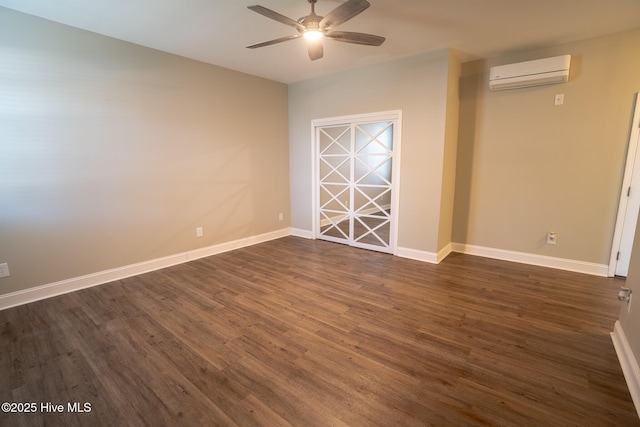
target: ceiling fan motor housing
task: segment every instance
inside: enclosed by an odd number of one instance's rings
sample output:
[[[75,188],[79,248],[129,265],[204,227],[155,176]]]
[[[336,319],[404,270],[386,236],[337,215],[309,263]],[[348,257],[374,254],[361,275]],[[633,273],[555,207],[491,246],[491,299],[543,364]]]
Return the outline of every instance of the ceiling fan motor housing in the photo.
[[[312,31],[319,32],[323,32],[320,27],[320,23],[323,18],[322,16],[318,16],[315,13],[310,15],[300,18],[297,22],[304,26],[304,29],[299,29],[300,33],[304,33]]]

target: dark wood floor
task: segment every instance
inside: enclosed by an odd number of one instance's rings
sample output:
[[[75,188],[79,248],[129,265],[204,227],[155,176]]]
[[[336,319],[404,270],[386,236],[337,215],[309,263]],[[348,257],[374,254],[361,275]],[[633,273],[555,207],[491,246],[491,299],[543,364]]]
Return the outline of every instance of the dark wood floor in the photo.
[[[0,402],[38,403],[36,414],[0,413],[0,425],[227,426],[427,426],[640,426],[610,338],[620,305],[615,296],[622,281],[455,254],[437,266],[330,243],[289,237],[0,312]],[[91,412],[69,413],[68,402],[89,403]],[[42,412],[41,403],[64,404],[63,413]]]

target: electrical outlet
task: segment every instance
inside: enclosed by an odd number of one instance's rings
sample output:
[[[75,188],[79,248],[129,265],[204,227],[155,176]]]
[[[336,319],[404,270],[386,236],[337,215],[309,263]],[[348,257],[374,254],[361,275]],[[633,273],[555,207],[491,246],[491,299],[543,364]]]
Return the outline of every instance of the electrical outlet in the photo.
[[[555,232],[548,232],[547,235],[546,239],[546,243],[549,244],[556,245],[557,243],[557,233]]]
[[[197,227],[196,230],[196,237],[203,237],[203,228],[201,227]]]
[[[2,277],[6,277],[10,276],[9,268],[7,263],[4,263],[0,264],[0,278]]]
[[[554,106],[563,105],[564,101],[564,94],[556,94],[554,98]]]
[[[278,216],[278,221],[282,221],[284,220],[284,216],[283,213],[279,213]]]

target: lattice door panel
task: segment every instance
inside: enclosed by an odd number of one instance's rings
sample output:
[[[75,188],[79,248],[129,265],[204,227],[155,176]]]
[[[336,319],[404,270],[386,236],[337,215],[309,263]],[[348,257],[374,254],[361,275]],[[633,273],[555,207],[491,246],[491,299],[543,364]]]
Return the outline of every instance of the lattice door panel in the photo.
[[[349,208],[351,201],[351,189],[352,171],[351,162],[352,142],[350,126],[324,127],[318,130],[319,146],[319,189],[320,203],[319,207],[320,221],[320,235],[329,240],[348,243],[350,239],[350,221]]]
[[[393,123],[389,122],[360,124],[355,127],[354,158],[353,162],[354,168],[353,196],[354,204],[354,224],[352,237],[354,242],[375,246],[388,249],[390,244],[390,231],[391,219],[390,198],[392,186],[393,134]]]
[[[395,219],[391,207],[393,184],[394,124],[391,120],[371,123],[354,123],[316,128],[318,155],[319,188],[318,192],[319,238],[385,252],[393,252],[391,241],[392,226]]]

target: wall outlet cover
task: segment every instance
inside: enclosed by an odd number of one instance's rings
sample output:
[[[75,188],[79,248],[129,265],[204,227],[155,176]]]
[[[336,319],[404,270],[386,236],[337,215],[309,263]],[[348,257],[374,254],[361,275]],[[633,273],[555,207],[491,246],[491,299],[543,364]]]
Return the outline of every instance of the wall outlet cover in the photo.
[[[0,278],[2,277],[6,277],[10,276],[9,268],[7,263],[4,263],[0,264]]]

